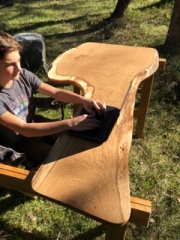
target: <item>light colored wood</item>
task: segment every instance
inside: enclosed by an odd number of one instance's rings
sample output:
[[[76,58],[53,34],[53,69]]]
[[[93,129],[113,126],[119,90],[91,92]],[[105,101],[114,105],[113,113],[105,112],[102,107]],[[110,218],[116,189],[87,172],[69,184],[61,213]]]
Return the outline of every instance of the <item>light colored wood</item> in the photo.
[[[79,51],[73,56],[74,60],[90,56],[90,63],[77,71],[83,69],[83,73],[81,77],[64,75],[64,81],[75,82],[75,87],[79,86],[84,95],[89,97],[96,96],[99,100],[101,96],[109,105],[120,106],[124,100],[128,87],[132,81],[132,84],[119,118],[107,142],[103,143],[102,145],[69,137],[68,133],[62,133],[47,159],[43,165],[36,174],[32,183],[37,195],[41,195],[58,203],[73,209],[107,224],[106,240],[125,239],[126,225],[127,221],[133,222],[144,226],[148,226],[151,210],[151,202],[135,198],[130,198],[129,189],[128,156],[132,137],[133,111],[136,91],[140,82],[154,74],[158,66],[158,55],[155,49],[127,47],[89,43],[83,46],[83,53],[86,55],[79,55]],[[34,195],[35,193],[32,189],[30,184],[34,173],[29,171],[0,164],[0,185],[4,187],[9,188]],[[61,66],[64,71],[69,71],[69,57],[65,65]],[[94,68],[100,60],[102,65],[99,65],[98,71]],[[86,70],[92,70],[86,76]],[[59,77],[59,71],[55,72]],[[91,55],[92,51],[96,55]],[[99,70],[103,65],[103,69]]]
[[[138,92],[140,96],[138,109],[135,109],[134,112],[134,118],[136,118],[137,119],[134,134],[134,138],[142,138],[143,136],[143,132],[145,124],[146,116],[150,100],[150,97],[152,89],[154,78],[155,74],[152,75],[143,81],[141,88],[138,88]],[[161,70],[165,68],[166,63],[166,59],[161,59],[163,58],[159,59],[159,68],[157,68]]]
[[[159,58],[159,69],[161,70],[165,69],[166,63],[166,59],[162,58]]]
[[[35,193],[31,187],[31,182],[35,172],[21,169],[20,168],[8,166],[9,165],[0,164],[0,186],[6,188],[12,189],[21,192],[26,195],[35,198],[40,194]],[[130,219],[127,221],[144,226],[148,226],[150,216],[151,212],[151,202],[147,200],[146,200],[133,197],[130,198],[131,206],[131,212]]]
[[[107,44],[89,43],[85,43],[76,48],[72,49],[57,57],[52,64],[52,67],[48,73],[48,77],[49,81],[54,83],[71,84],[80,89],[84,95],[106,101],[110,106],[112,102],[119,108],[124,98],[127,90],[131,81],[135,80],[135,77],[140,82],[154,73],[157,69],[159,64],[159,58],[156,50],[151,48],[135,47]],[[121,88],[118,88],[120,84]]]
[[[130,220],[129,218],[128,222],[134,223],[138,225],[148,227],[151,214],[151,202],[147,200],[141,199],[135,197],[131,197],[131,211]],[[106,225],[106,233],[105,240],[125,240],[127,224],[123,225],[125,226],[111,225]]]
[[[154,77],[154,73],[147,80],[144,80],[142,88],[138,90],[140,91],[138,92],[142,94],[142,96],[140,99],[140,107],[134,111],[134,118],[137,118],[136,127],[135,126],[134,137],[137,138],[142,138],[145,124],[147,110],[149,105],[150,97],[153,84]],[[61,60],[64,56],[65,55],[61,55],[57,57],[57,58],[53,63],[53,65],[48,74],[49,80],[50,82],[55,83],[70,84],[74,85],[75,91],[76,93],[80,93],[80,89],[82,90],[89,86],[84,86],[85,83],[73,76],[69,76],[67,77],[58,73],[57,65]],[[166,59],[160,57],[159,61],[159,65],[158,69],[164,69],[166,65]],[[77,111],[77,107],[74,107],[74,113],[76,109]],[[69,51],[65,53],[65,54],[69,53]]]
[[[128,157],[132,138],[133,118],[133,114],[136,92],[140,82],[146,79],[153,74],[157,70],[159,63],[158,52],[152,48],[134,47],[106,44],[90,43],[86,43],[59,56],[53,63],[52,69],[49,71],[48,76],[52,82],[70,84],[72,84],[80,89],[85,96],[105,101],[108,105],[112,105],[120,108],[127,94],[126,100],[122,109],[119,117],[107,141],[101,144],[71,137],[65,132],[61,134],[59,139],[56,143],[49,156],[35,175],[32,182],[32,186],[35,191],[61,204],[91,217],[102,222],[124,225],[129,220],[131,207],[130,202],[129,176],[128,167]]]
[[[137,118],[137,121],[134,136],[136,138],[142,138],[143,134],[143,132],[145,124],[146,116],[149,104],[151,92],[152,87],[154,78],[154,74],[144,80],[143,84],[140,95],[141,94],[140,98],[139,105],[138,109],[135,109],[134,112],[134,118]]]
[[[14,190],[21,192],[23,192],[27,194],[34,195],[34,192],[31,186],[32,177],[34,176],[34,172],[32,170],[31,172],[27,170],[22,169],[15,167],[9,166],[4,164],[0,164],[0,186]]]
[[[129,221],[130,222],[134,223],[138,225],[148,227],[151,214],[152,206],[150,201],[138,198],[132,197],[131,198],[131,215]]]
[[[0,186],[22,192],[22,193],[32,198],[37,198],[37,197],[36,193],[32,190],[31,185],[31,181],[34,174],[34,172],[32,172],[14,167],[9,166],[2,164],[0,164]],[[131,204],[131,215],[129,221],[130,222],[144,226],[148,226],[151,210],[151,202],[149,201],[133,197],[130,198]],[[105,239],[108,240],[112,240],[110,239],[117,240],[123,240],[125,239],[126,229],[126,223],[124,226],[110,225],[106,225],[106,232]]]

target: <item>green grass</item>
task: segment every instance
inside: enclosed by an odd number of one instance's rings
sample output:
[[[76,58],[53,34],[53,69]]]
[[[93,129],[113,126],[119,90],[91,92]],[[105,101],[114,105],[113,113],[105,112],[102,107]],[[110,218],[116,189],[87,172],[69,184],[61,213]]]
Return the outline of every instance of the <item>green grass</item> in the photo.
[[[133,0],[129,6],[124,19],[105,24],[102,20],[109,17],[116,4],[114,0],[105,0],[101,1],[93,0],[87,1],[81,0],[77,1],[69,0],[65,1],[49,0],[43,1],[39,0],[29,1],[17,0],[15,6],[0,9],[1,29],[13,35],[22,32],[36,32],[42,34],[45,38],[48,67],[59,54],[84,42],[90,41],[137,46],[155,47],[159,52],[160,57],[165,57],[167,61],[166,70],[157,72],[154,84],[143,137],[142,139],[133,139],[129,160],[130,183],[131,195],[147,199],[152,201],[153,210],[149,227],[147,228],[129,224],[127,231],[127,240],[180,240],[180,186],[179,182],[180,176],[180,149],[179,145],[180,125],[180,61],[179,54],[173,55],[168,54],[162,47],[168,30],[172,8],[172,2],[163,4],[158,1],[148,0]],[[61,240],[90,239],[99,240],[104,239],[104,229],[101,224],[49,201],[39,198],[35,200],[16,192],[0,188],[0,240],[45,240],[56,239],[60,228],[62,229]],[[47,76],[41,76],[45,81]]]

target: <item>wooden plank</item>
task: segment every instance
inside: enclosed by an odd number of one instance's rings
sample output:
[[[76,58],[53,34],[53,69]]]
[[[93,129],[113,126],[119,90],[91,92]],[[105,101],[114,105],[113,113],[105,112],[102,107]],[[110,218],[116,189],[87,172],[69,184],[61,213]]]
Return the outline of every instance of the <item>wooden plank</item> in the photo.
[[[162,69],[160,70],[165,69],[166,63],[166,59],[162,58],[160,58],[159,61],[159,69]]]
[[[145,126],[146,115],[149,104],[151,92],[152,87],[154,78],[154,74],[148,77],[148,78],[144,80],[142,87],[140,102],[140,104],[139,109],[134,110],[134,117],[138,118],[137,119],[137,122],[134,137],[137,138],[141,138],[143,134],[144,124]]]
[[[11,166],[3,164],[0,164],[0,173],[3,175],[9,175],[7,176],[12,177],[24,180],[26,179],[29,172],[28,170],[23,169],[16,167]]]
[[[137,203],[135,204],[143,205],[147,206],[152,207],[152,205],[151,201],[139,198],[135,197],[131,197],[131,203]]]
[[[32,196],[34,196],[38,194],[34,192],[31,187],[31,181],[34,175],[34,172],[31,172],[27,170],[20,169],[16,167],[12,167],[7,165],[1,164],[0,165],[0,186],[7,188],[8,188],[21,192],[23,192]],[[133,197],[130,198],[131,202],[131,215],[129,221],[130,222],[144,226],[148,226],[151,213],[151,202],[147,200],[142,199]]]
[[[133,197],[131,197],[131,213],[129,221],[130,222],[134,223],[139,225],[148,227],[151,214],[151,202],[147,200],[137,198]]]
[[[134,137],[136,138],[140,138],[143,136],[143,132],[145,123],[147,110],[149,105],[150,97],[153,84],[154,79],[154,75],[153,75],[143,82],[142,86],[138,88],[137,93],[140,94],[140,104],[139,108],[134,110],[134,118],[137,118],[137,123]],[[166,59],[162,58],[160,58],[159,61],[159,65],[158,69],[165,69],[166,63]]]
[[[105,240],[125,240],[126,234],[126,232],[127,224],[126,224],[122,226],[118,226],[108,225],[106,227],[106,231]]]
[[[151,203],[150,201],[134,197],[131,197],[131,214],[130,218],[128,222],[130,222],[143,226],[148,227],[150,217],[151,213]],[[125,240],[127,224],[126,224],[122,226],[114,225],[106,225],[106,233],[105,240]]]
[[[2,164],[0,164],[0,186],[14,190],[21,192],[23,192],[29,194],[34,194],[34,192],[31,186],[31,181],[34,175],[34,172],[22,169],[15,167],[10,166]]]

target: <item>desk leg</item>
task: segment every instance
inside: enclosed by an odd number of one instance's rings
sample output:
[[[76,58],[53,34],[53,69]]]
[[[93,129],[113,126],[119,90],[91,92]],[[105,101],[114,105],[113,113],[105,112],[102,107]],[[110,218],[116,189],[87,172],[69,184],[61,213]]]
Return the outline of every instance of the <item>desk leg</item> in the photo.
[[[106,233],[105,240],[125,240],[126,235],[126,231],[127,225],[126,223],[125,225],[121,227],[122,226],[118,226],[108,225],[106,227]]]
[[[136,130],[135,131],[134,137],[137,138],[141,138],[143,134],[144,124],[145,126],[146,115],[149,104],[151,92],[152,87],[154,78],[154,75],[153,75],[144,80],[143,85],[141,91],[140,104],[139,109],[135,110],[134,115],[135,118],[137,118]]]

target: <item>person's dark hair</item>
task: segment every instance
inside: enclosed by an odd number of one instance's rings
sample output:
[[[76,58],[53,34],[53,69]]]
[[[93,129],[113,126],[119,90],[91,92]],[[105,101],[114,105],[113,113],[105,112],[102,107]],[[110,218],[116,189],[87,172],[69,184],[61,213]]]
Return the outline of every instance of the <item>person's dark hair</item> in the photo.
[[[9,34],[2,31],[0,31],[0,59],[3,59],[5,54],[6,54],[10,52],[18,50],[19,52],[22,48],[22,46],[10,35]]]

